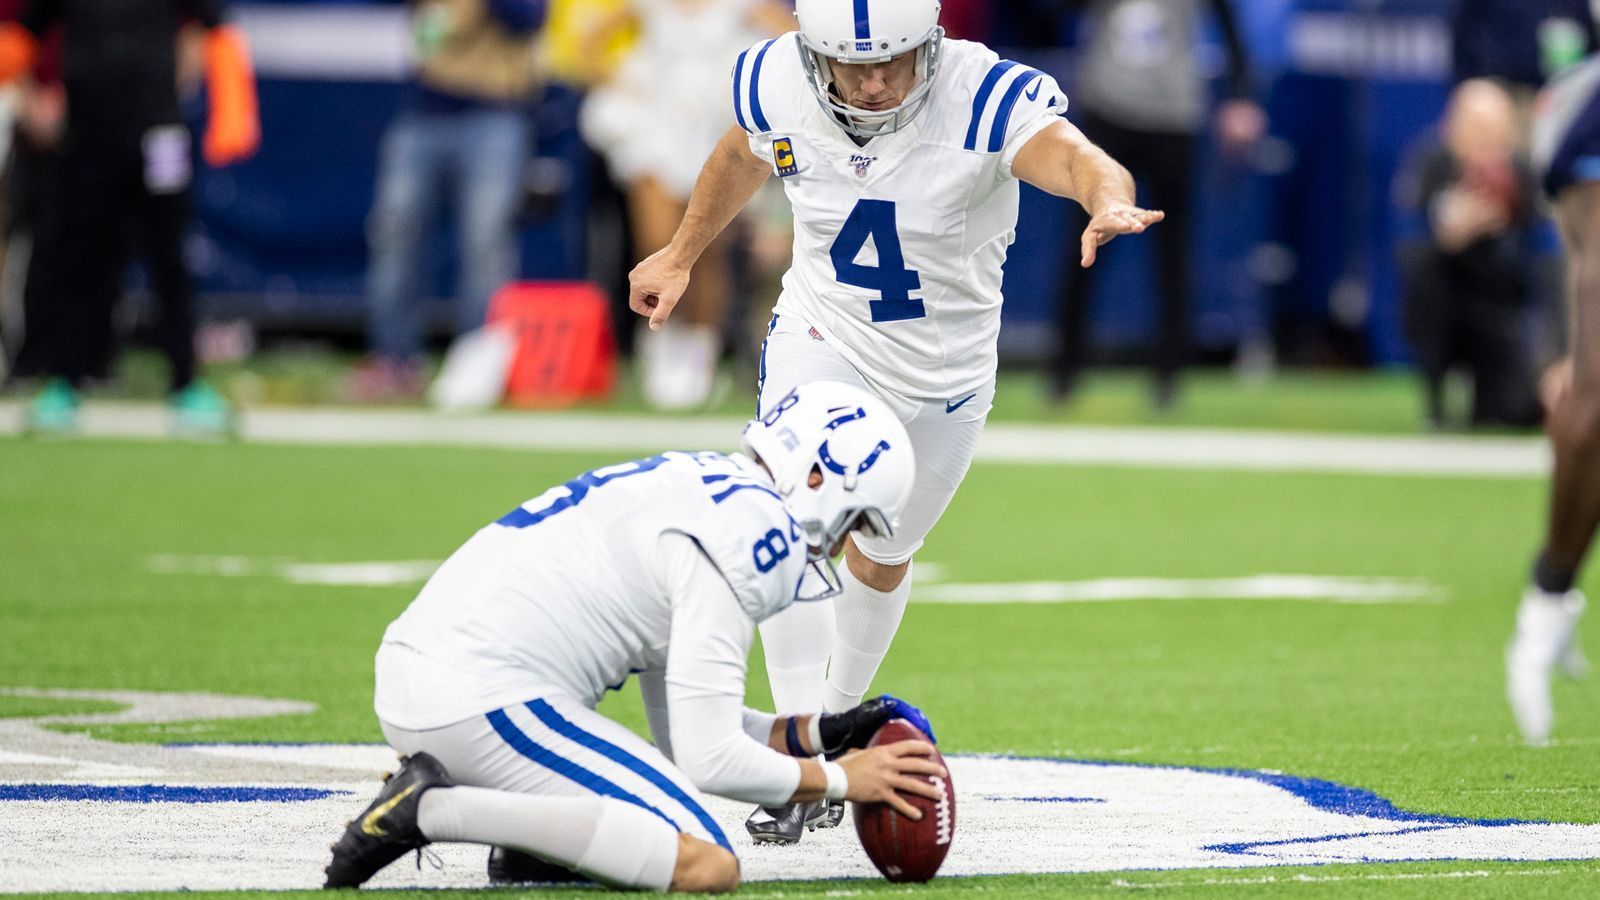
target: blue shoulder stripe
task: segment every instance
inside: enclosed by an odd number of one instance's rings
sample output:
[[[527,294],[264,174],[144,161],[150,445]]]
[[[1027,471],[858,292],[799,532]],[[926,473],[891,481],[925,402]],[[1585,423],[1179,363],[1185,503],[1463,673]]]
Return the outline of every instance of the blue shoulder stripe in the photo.
[[[758,131],[763,132],[771,131],[771,127],[764,115],[761,107],[759,93],[759,83],[762,64],[767,53],[778,40],[773,38],[762,45],[753,62],[750,80],[749,93],[750,108],[753,121]]]
[[[1005,73],[1019,64],[1009,60],[1002,60],[994,65],[983,80],[973,102],[971,121],[964,146],[968,150],[976,150],[978,130],[983,113],[998,82]]]
[[[744,114],[741,96],[742,92],[743,68],[749,53],[748,49],[740,54],[735,64],[733,74],[733,103],[737,121],[740,127],[748,132],[750,129]]]
[[[990,133],[988,151],[992,153],[1000,151],[1003,145],[1009,119],[1018,100],[1022,93],[1029,85],[1042,78],[1042,73],[1030,70],[1019,75],[1012,83],[1006,92],[997,110]]]

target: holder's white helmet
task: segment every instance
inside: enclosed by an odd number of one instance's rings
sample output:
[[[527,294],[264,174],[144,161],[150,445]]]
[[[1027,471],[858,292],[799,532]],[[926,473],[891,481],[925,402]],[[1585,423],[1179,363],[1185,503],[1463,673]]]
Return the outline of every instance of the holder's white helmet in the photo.
[[[796,0],[802,63],[814,95],[826,110],[835,116],[847,133],[864,140],[901,129],[915,117],[927,103],[939,63],[944,30],[938,26],[940,3],[935,0]],[[831,62],[849,64],[880,63],[909,52],[915,52],[918,83],[898,107],[874,112],[850,106],[833,93]]]
[[[799,600],[823,599],[838,593],[839,583],[831,556],[834,547],[852,530],[879,537],[890,537],[910,496],[914,473],[914,454],[905,427],[883,401],[861,388],[839,382],[813,382],[798,386],[745,428],[742,439],[745,450],[766,465],[791,516],[805,534],[808,556],[825,589]]]

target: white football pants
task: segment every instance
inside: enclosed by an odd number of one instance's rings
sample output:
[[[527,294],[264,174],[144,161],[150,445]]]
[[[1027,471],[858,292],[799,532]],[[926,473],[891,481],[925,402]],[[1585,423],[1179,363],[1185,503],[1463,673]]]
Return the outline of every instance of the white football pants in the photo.
[[[993,380],[970,397],[946,398],[911,398],[883,393],[819,336],[814,336],[807,322],[792,316],[774,316],[761,355],[757,410],[761,414],[799,384],[817,381],[838,381],[859,386],[884,400],[902,421],[912,441],[916,462],[913,492],[891,539],[857,538],[856,545],[868,559],[890,566],[908,561],[920,547],[948,505],[967,472],[994,399]]]
[[[667,889],[676,863],[678,833],[685,833],[732,851],[731,844],[690,781],[654,747],[624,727],[563,695],[551,694],[442,728],[414,732],[381,722],[388,743],[403,755],[426,751],[440,761],[457,785],[490,790],[497,798],[483,792],[436,790],[424,796],[423,831],[431,839],[496,844],[530,852],[616,886]],[[443,822],[434,833],[427,826]]]
[[[881,392],[804,321],[793,316],[773,316],[761,354],[758,411],[763,412],[800,384],[824,379],[858,385],[883,399],[903,422],[912,441],[916,464],[912,493],[890,539],[855,536],[855,544],[865,557],[884,566],[908,563],[945,510],[967,472],[994,397],[994,381],[971,395],[954,398],[910,398]],[[843,594],[834,601],[799,603],[761,624],[760,631],[776,710],[781,715],[840,710],[859,702],[872,680],[899,625],[911,585],[905,582],[889,593],[877,593],[846,574]]]

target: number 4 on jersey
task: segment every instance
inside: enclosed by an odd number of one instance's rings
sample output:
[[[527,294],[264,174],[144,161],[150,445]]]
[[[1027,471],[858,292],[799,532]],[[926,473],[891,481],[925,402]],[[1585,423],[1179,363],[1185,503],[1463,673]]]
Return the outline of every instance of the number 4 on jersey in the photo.
[[[876,323],[922,318],[926,315],[923,300],[910,297],[911,292],[921,288],[919,272],[906,268],[897,228],[895,202],[862,198],[849,214],[830,251],[838,282],[879,292],[881,299],[870,301],[872,321]],[[878,256],[878,266],[865,266],[855,261],[871,238]]]

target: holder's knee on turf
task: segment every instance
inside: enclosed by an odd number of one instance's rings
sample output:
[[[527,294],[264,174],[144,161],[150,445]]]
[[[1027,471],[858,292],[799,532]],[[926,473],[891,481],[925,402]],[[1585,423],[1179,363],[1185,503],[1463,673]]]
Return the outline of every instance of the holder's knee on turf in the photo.
[[[732,892],[738,888],[740,880],[739,864],[736,856],[722,847],[681,833],[678,838],[678,855],[674,870],[670,889],[675,892],[712,893]]]

